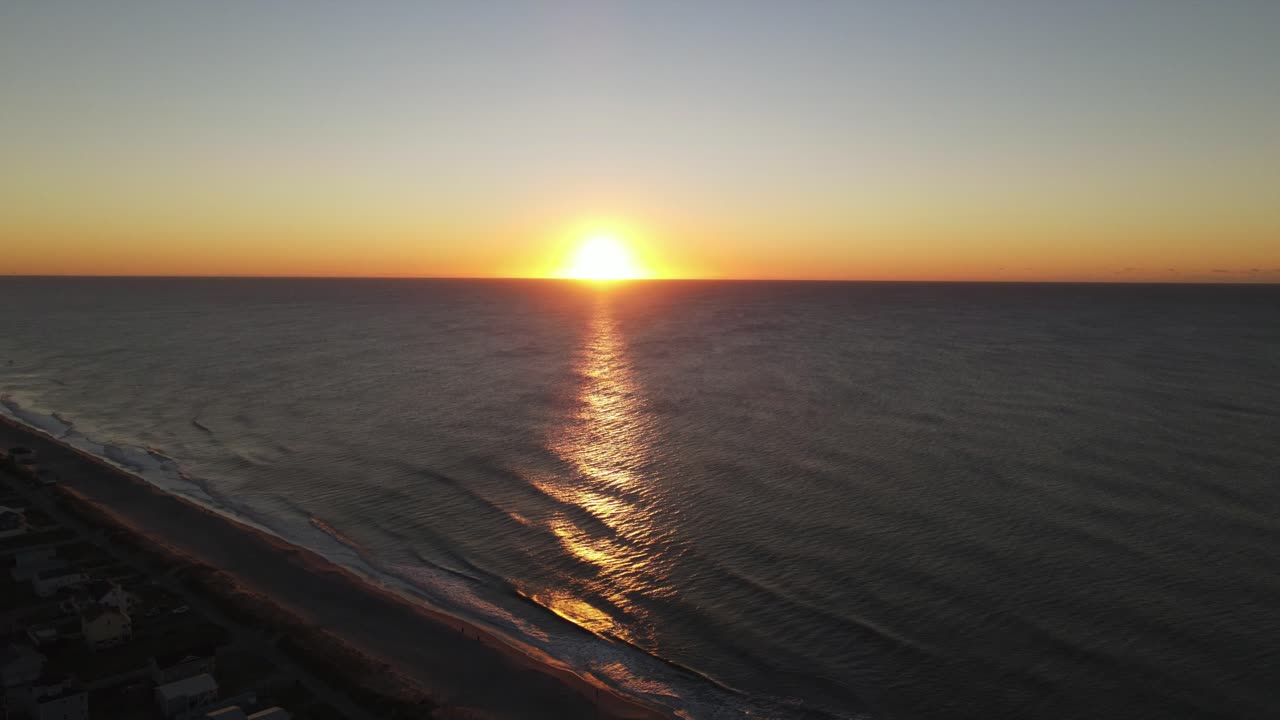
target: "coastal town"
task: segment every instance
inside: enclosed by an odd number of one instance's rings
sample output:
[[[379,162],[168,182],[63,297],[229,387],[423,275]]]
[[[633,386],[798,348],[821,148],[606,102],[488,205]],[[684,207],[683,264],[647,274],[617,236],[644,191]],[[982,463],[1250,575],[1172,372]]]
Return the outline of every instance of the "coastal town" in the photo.
[[[0,451],[0,631],[0,678],[3,682],[2,718],[41,720],[129,719],[166,720],[363,720],[376,716],[306,668],[283,631],[217,606],[190,565],[168,562],[162,554],[150,553],[128,534],[96,520],[60,488],[56,473],[43,467],[35,451],[25,446]]]
[[[0,416],[0,719],[67,720],[110,718],[183,719],[405,720],[409,719],[466,720],[507,717],[647,720],[670,716],[530,654],[457,617],[405,597],[302,548],[181,495],[160,489],[124,468],[40,430]]]

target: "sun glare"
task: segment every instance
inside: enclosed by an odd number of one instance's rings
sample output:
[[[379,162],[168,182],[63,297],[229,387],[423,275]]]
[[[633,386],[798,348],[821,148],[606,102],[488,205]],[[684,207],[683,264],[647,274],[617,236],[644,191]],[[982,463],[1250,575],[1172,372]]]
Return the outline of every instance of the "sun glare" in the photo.
[[[572,262],[565,273],[566,277],[575,279],[599,281],[609,281],[641,278],[645,274],[634,262],[626,245],[615,235],[608,233],[595,233],[584,238],[577,250]]]

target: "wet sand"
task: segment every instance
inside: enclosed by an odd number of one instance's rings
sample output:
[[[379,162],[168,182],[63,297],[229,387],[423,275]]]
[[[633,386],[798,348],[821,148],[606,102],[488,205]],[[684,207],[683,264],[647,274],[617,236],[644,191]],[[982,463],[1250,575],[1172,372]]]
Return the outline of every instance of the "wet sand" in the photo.
[[[262,595],[304,623],[317,626],[378,661],[386,663],[443,706],[495,718],[616,718],[620,720],[668,717],[663,712],[599,686],[552,659],[513,644],[437,609],[376,586],[312,552],[217,514],[184,499],[158,490],[139,478],[22,425],[0,417],[0,446],[26,445],[36,450],[41,466],[58,472],[63,488],[81,498],[147,542],[230,574],[243,591]]]

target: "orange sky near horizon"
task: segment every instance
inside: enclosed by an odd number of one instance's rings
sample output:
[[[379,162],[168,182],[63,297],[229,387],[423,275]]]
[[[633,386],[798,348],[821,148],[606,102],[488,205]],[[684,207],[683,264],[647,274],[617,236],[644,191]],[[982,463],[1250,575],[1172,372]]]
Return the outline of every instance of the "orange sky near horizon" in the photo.
[[[794,248],[803,241],[764,241],[734,256],[721,257],[702,249],[683,252],[678,242],[636,240],[623,232],[622,237],[647,273],[658,279],[704,278],[749,279],[1119,282],[1280,282],[1280,261],[1264,241],[1242,244],[1239,250],[1206,258],[1193,239],[1170,245],[1159,263],[1137,252],[1101,254],[1087,244],[1075,243],[1058,250],[1029,251],[1017,241],[968,241],[958,238],[936,242],[898,238],[885,244],[870,236],[835,249],[814,248],[798,256]],[[455,245],[437,242],[425,250],[416,239],[330,237],[318,242],[314,236],[266,242],[248,235],[189,243],[87,234],[8,245],[0,262],[0,274],[35,275],[362,277],[557,277],[573,252],[577,241],[551,237],[516,254],[503,238]]]
[[[323,230],[269,221],[211,232],[200,227],[166,229],[139,222],[138,229],[0,228],[8,241],[0,265],[0,274],[36,275],[408,277],[556,277],[585,238],[600,229],[618,235],[648,274],[658,278],[987,281],[1280,282],[1280,254],[1270,232],[1187,230],[1182,232],[1129,230],[1122,234],[1042,228],[949,229],[881,226],[853,230],[847,226],[774,228],[763,222],[733,226],[643,224],[632,220],[578,221],[552,219],[508,226],[470,226],[362,231],[333,221]],[[1210,233],[1216,238],[1208,244],[1201,239]]]

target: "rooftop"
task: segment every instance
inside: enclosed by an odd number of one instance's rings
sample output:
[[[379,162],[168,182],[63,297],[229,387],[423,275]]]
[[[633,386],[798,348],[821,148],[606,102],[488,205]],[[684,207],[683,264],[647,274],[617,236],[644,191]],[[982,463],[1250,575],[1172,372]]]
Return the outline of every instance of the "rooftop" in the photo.
[[[115,608],[97,605],[92,605],[81,612],[81,618],[86,621],[92,622],[108,614],[114,614],[119,616],[128,621],[129,617],[123,612]]]
[[[37,637],[52,638],[56,638],[59,634],[57,629],[55,626],[44,624],[33,625],[28,628],[28,633]]]
[[[203,660],[214,656],[217,651],[215,645],[203,645],[195,647],[190,647],[185,649],[161,652],[154,655],[154,661],[157,667],[162,668],[170,667],[195,660]]]
[[[7,665],[24,657],[44,659],[44,656],[32,647],[25,644],[9,644],[0,651],[0,666]]]
[[[108,594],[117,586],[109,580],[98,580],[94,580],[87,584],[86,589],[89,594],[95,599],[99,599]]]
[[[56,694],[73,684],[73,679],[71,675],[65,672],[57,671],[46,668],[39,678],[32,685],[33,690],[38,694],[45,696]]]
[[[19,560],[34,558],[51,558],[56,556],[56,546],[40,546],[36,547],[22,548],[15,551],[15,557]]]
[[[83,695],[84,691],[78,688],[72,687],[64,684],[61,688],[51,693],[41,696],[36,702],[40,704],[46,703],[62,699],[70,696]]]
[[[39,579],[46,579],[71,575],[84,575],[81,571],[72,567],[62,566],[63,567],[47,568],[39,570],[35,573],[35,577]]]
[[[201,674],[188,678],[158,686],[155,691],[166,699],[198,695],[216,691],[218,687],[213,677],[208,674]]]

